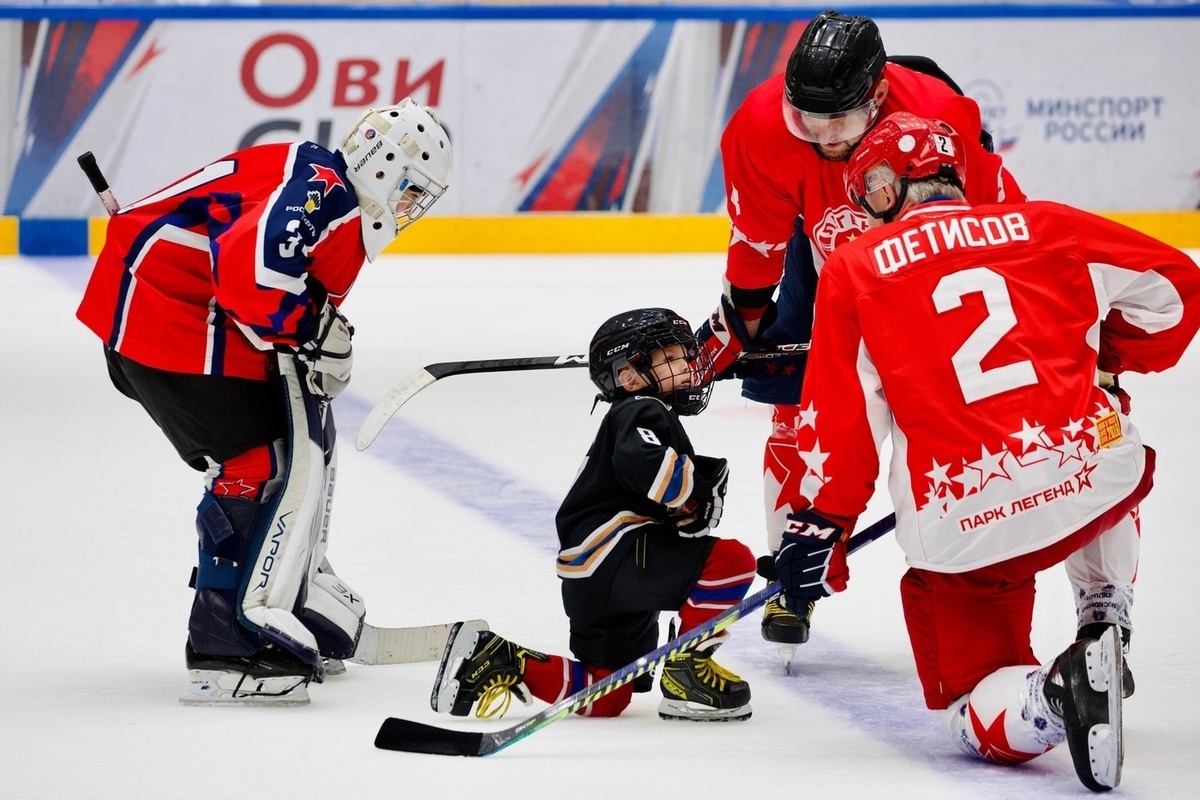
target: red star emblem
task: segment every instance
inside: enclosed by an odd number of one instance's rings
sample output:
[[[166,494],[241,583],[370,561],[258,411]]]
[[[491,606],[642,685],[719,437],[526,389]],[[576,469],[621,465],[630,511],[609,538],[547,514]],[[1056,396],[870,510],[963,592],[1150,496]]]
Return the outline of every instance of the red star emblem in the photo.
[[[236,480],[220,479],[215,482],[213,489],[213,494],[219,496],[242,497],[249,497],[253,498],[256,492],[256,487],[247,484],[240,478]]]
[[[993,762],[1011,764],[1022,763],[1035,757],[1040,754],[1022,752],[1014,749],[1007,740],[1004,723],[1007,710],[1002,710],[990,726],[985,727],[977,715],[974,706],[968,702],[968,708],[972,729],[979,741],[979,750],[982,757]]]
[[[335,170],[331,168],[313,164],[312,167],[314,171],[313,175],[309,178],[309,182],[319,182],[324,184],[322,192],[322,197],[327,196],[335,187],[339,187],[344,190],[345,186]]]
[[[1081,490],[1085,487],[1089,489],[1093,489],[1090,479],[1091,473],[1097,468],[1097,464],[1091,464],[1085,463],[1083,467],[1074,476],[1077,481],[1077,490]]]

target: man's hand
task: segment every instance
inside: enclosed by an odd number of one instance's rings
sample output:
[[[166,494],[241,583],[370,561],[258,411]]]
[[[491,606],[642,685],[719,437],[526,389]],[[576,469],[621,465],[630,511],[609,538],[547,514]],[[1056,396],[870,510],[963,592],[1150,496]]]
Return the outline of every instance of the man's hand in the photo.
[[[845,589],[849,578],[847,562],[846,537],[847,525],[830,519],[810,509],[789,515],[781,548],[774,561],[787,609],[802,609],[808,603]]]

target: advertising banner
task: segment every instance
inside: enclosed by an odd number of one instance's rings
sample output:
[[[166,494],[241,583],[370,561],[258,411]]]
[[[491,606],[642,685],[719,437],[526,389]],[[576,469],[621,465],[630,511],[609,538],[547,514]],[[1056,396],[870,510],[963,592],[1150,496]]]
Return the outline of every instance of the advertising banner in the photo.
[[[688,21],[280,20],[43,20],[4,23],[10,47],[0,72],[6,121],[0,140],[0,213],[28,217],[82,217],[97,212],[95,199],[74,162],[79,152],[93,150],[119,197],[129,203],[207,162],[254,143],[300,138],[334,148],[364,108],[411,96],[437,110],[455,142],[455,173],[438,214],[503,214],[527,211],[630,211],[681,214],[724,210],[718,144],[724,124],[751,88],[781,70],[805,22]],[[889,53],[932,56],[979,104],[999,150],[1028,195],[1099,210],[1196,208],[1200,196],[1200,50],[1200,19],[881,19],[880,26]]]

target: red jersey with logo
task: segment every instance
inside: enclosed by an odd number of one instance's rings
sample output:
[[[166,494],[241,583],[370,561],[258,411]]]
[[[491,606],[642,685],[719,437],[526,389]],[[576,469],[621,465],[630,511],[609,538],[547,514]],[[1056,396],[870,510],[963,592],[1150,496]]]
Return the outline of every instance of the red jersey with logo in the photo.
[[[821,513],[854,521],[864,509],[879,473],[879,445],[890,435],[893,449],[888,483],[897,516],[896,534],[911,566],[942,572],[966,571],[1044,548],[1074,532],[1132,494],[1142,478],[1146,456],[1136,430],[1095,381],[1099,349],[1107,354],[1099,366],[1152,373],[1175,365],[1200,326],[1200,269],[1186,254],[1131,229],[1067,206],[1044,202],[970,207],[958,202],[930,202],[838,249],[825,264],[818,290],[813,344],[802,394],[798,443],[804,474],[790,476],[793,492]]]
[[[867,215],[847,197],[844,186],[845,162],[823,159],[812,145],[790,134],[782,115],[784,77],[781,73],[752,90],[725,129],[721,144],[728,213],[732,223],[732,236],[728,251],[726,277],[733,286],[750,289],[772,286],[780,282],[784,267],[784,253],[798,217],[802,217],[805,234],[811,243],[818,269],[835,247],[860,235],[867,227]],[[967,150],[966,194],[972,203],[1017,202],[1026,199],[998,156],[987,152],[979,142],[982,125],[978,107],[971,99],[958,95],[941,80],[889,63],[882,74],[890,89],[879,111],[879,119],[898,110],[945,121],[959,132]]]
[[[111,348],[146,366],[174,372],[265,379],[271,358],[266,348],[274,344],[292,345],[312,339],[315,316],[307,279],[319,281],[335,304],[348,292],[366,260],[356,195],[348,181],[343,156],[308,142],[260,145],[236,152],[119,211],[109,222],[105,242],[76,315]]]

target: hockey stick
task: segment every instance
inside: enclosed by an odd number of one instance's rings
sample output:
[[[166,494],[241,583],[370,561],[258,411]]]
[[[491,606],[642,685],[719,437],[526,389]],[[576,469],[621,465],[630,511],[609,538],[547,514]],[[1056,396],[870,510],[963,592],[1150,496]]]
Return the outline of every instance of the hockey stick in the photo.
[[[392,416],[415,395],[443,378],[461,374],[587,367],[588,361],[586,354],[445,362],[431,364],[411,374],[387,393],[371,410],[360,427],[355,443],[358,450],[363,451],[374,441]],[[771,349],[746,352],[736,359],[740,363],[796,356],[809,350],[809,343],[777,345]]]
[[[348,660],[354,663],[366,665],[387,665],[432,662],[439,660],[454,623],[395,628],[377,627],[365,622],[355,653]],[[483,630],[489,630],[485,620],[473,620],[468,624]]]
[[[88,151],[77,157],[77,161],[110,216],[116,215],[121,209],[99,167],[97,162],[92,152]]]
[[[675,654],[692,648],[720,632],[737,620],[763,605],[781,592],[780,583],[775,582],[703,624],[675,638],[668,643],[516,725],[495,732],[474,732],[435,727],[414,721],[389,717],[383,723],[374,742],[377,748],[417,753],[478,757],[489,755],[509,746],[559,720],[617,688],[654,669]],[[847,548],[851,553],[890,532],[897,522],[893,513],[864,529],[849,540]]]

